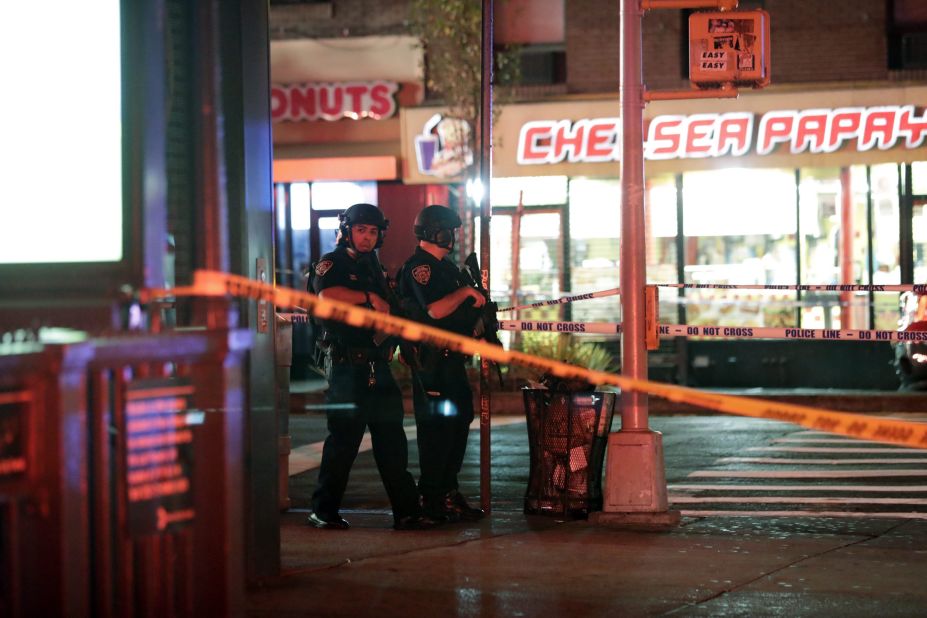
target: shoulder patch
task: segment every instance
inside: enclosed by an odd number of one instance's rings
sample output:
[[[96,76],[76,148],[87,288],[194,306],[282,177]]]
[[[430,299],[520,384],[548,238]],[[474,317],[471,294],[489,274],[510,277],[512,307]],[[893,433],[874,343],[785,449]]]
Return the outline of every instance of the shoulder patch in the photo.
[[[422,264],[412,269],[412,276],[415,281],[421,285],[427,285],[430,280],[431,274],[431,269],[429,264]]]
[[[315,274],[320,277],[324,276],[330,269],[334,263],[332,259],[326,259],[319,262],[316,266],[315,270]]]

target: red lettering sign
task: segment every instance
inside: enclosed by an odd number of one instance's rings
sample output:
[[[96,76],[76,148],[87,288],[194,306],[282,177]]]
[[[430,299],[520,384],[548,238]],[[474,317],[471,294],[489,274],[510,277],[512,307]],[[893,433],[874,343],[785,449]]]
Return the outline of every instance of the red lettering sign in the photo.
[[[681,135],[685,120],[684,116],[667,115],[655,118],[649,125],[649,136],[645,145],[644,155],[646,159],[656,160],[671,159],[680,157]]]
[[[913,106],[908,105],[901,108],[899,114],[897,131],[906,138],[905,144],[909,148],[915,148],[920,146],[923,142],[927,133],[927,112],[919,118],[911,119],[915,111]]]
[[[541,164],[546,163],[552,140],[553,131],[555,123],[551,121],[533,121],[524,124],[521,129],[516,157],[519,164]]]
[[[829,110],[816,109],[802,111],[798,116],[793,144],[791,150],[794,155],[802,152],[810,147],[811,152],[818,153],[822,152],[826,141],[826,131],[828,126]]]
[[[370,82],[317,83],[282,86],[272,86],[271,91],[271,116],[273,121],[311,121],[318,120],[335,121],[345,118],[358,120],[363,118],[382,119],[394,116],[398,107],[394,96],[399,86],[394,82],[376,81]]]
[[[689,117],[686,135],[686,151],[689,157],[702,158],[714,156],[718,147],[715,139],[718,114],[699,114]]]
[[[759,127],[759,138],[757,150],[758,154],[769,154],[780,143],[786,143],[792,141],[794,124],[794,120],[797,113],[793,110],[787,111],[771,112],[764,115],[761,119]]]
[[[571,162],[576,162],[583,153],[583,145],[586,132],[586,121],[581,121],[576,123],[575,127],[571,129],[570,121],[561,121],[558,125],[554,133],[552,156],[553,162],[557,162],[561,161],[568,156]]]
[[[565,160],[572,162],[598,162],[619,160],[619,120],[611,118],[599,119],[584,119],[574,123],[568,120],[554,121],[533,121],[525,123],[520,130],[516,159],[518,163],[523,165],[560,163]]]
[[[718,131],[716,156],[723,156],[729,153],[733,156],[741,156],[747,153],[751,146],[754,119],[753,114],[742,112],[721,114]]]
[[[755,152],[759,155],[769,155],[781,147],[791,154],[808,153],[831,153],[849,145],[862,152],[875,148],[886,150],[902,144],[907,148],[921,147],[927,139],[927,111],[920,109],[920,116],[913,105],[864,108],[852,107],[831,109],[783,110],[770,111],[760,117],[755,138]],[[747,112],[731,112],[722,114],[662,115],[650,120],[644,145],[644,158],[650,160],[743,156],[753,149],[755,115]],[[620,157],[619,118],[599,118],[576,120],[543,120],[527,122],[521,128],[517,150],[517,162],[524,165],[557,163],[617,161]]]
[[[824,147],[824,152],[833,152],[837,150],[842,146],[844,141],[858,137],[863,112],[863,108],[839,108],[831,112],[829,127]]]
[[[881,151],[890,148],[894,141],[895,120],[897,107],[882,107],[880,108],[871,108],[867,111],[863,126],[863,131],[860,137],[858,149],[862,151],[870,150],[876,144]]]

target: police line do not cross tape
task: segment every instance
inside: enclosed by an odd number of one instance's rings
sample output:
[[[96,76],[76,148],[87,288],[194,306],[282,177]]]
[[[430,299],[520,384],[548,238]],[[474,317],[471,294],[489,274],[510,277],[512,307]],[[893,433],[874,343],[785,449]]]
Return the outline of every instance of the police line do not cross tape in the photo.
[[[615,386],[625,391],[634,391],[729,414],[789,422],[808,428],[858,438],[927,449],[927,424],[825,410],[799,405],[701,391],[691,388],[625,377],[526,354],[402,318],[288,288],[281,288],[244,277],[220,272],[199,270],[195,272],[192,286],[167,290],[147,290],[141,295],[145,300],[166,296],[230,296],[270,302],[278,307],[299,308],[318,318],[337,321],[360,328],[368,328],[409,340],[438,346],[469,355],[479,355],[486,360],[529,367],[564,378],[582,379],[592,384],[605,384]]]
[[[658,336],[666,338],[681,336],[731,338],[862,341],[909,342],[927,342],[927,331],[854,330],[850,329],[817,329],[777,327],[697,325],[657,324]],[[614,322],[532,321],[527,320],[500,320],[499,325],[500,329],[510,331],[606,334],[621,334],[623,324]]]

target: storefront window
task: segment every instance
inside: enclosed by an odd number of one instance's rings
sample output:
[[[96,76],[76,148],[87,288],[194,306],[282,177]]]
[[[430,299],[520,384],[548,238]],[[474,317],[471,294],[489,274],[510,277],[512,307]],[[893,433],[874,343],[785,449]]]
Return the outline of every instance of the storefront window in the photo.
[[[645,201],[645,225],[647,238],[646,259],[647,279],[648,283],[678,283],[676,245],[677,229],[677,193],[674,175],[665,175],[649,180]],[[678,289],[662,288],[659,293],[659,321],[665,323],[676,323],[679,319],[680,294]]]
[[[310,185],[307,183],[294,183],[290,185],[290,194],[291,198],[290,202],[291,224],[293,230],[308,230],[310,226],[310,214],[311,196]]]
[[[913,240],[914,283],[922,284],[927,283],[927,162],[914,162],[912,166],[912,194],[921,197],[916,198],[913,207],[913,216],[912,220]]]
[[[927,203],[922,202],[914,204],[912,225],[913,231],[914,271],[914,283],[922,284],[927,283]]]
[[[343,210],[356,203],[366,203],[378,205],[377,196],[377,183],[372,181],[355,182],[326,181],[312,183],[312,210]]]
[[[315,195],[309,183],[292,183],[290,187],[290,212],[292,261],[291,270],[288,274],[293,287],[302,287],[302,277],[309,269],[311,260],[309,250],[310,250],[309,231],[311,224],[311,202]]]
[[[809,168],[800,170],[801,284],[821,285],[863,283],[867,281],[867,247],[865,241],[866,217],[865,167],[852,169],[849,177],[850,211],[845,216],[843,209],[841,170],[837,168]],[[867,328],[867,320],[868,294],[811,291],[800,294],[801,326],[807,328]],[[850,254],[847,258],[850,272],[846,280],[841,276],[843,255],[843,236],[846,232],[853,239]]]
[[[915,195],[927,196],[927,162],[911,162],[912,174],[912,193]]]
[[[900,284],[899,243],[899,232],[898,165],[893,163],[871,166],[871,181],[873,216],[873,284]],[[874,293],[874,306],[875,322],[872,328],[890,330],[897,328],[898,320],[898,293]]]
[[[491,282],[490,286],[491,296],[502,306],[512,306],[518,303],[516,297],[519,291],[513,289],[512,268],[512,217],[507,215],[495,215],[490,220],[491,257],[492,265],[490,272]],[[477,235],[475,247],[479,248],[479,235],[481,228],[478,220],[474,227]]]
[[[332,251],[336,248],[338,230],[340,222],[337,217],[321,217],[318,219],[319,235],[319,252],[320,256]]]
[[[521,305],[556,298],[562,295],[562,243],[561,216],[559,212],[529,212],[522,215],[520,223],[519,259],[517,281],[513,274],[513,214],[494,214],[491,220],[491,296],[502,306]],[[520,311],[517,317],[532,320],[556,320],[561,318],[561,305]]]
[[[563,176],[494,178],[491,184],[491,202],[493,209],[491,224],[491,295],[502,306],[520,305],[556,298],[563,294],[563,232],[561,214],[567,199],[567,178]],[[557,320],[562,318],[562,305],[519,311],[517,317],[530,320]],[[512,228],[519,227],[517,276],[514,274],[513,253],[514,241]],[[475,226],[478,247],[480,229],[478,221]],[[517,217],[517,206],[522,205],[522,216]],[[508,314],[506,318],[514,319],[516,314]]]
[[[562,263],[562,246],[561,217],[559,211],[546,213],[527,213],[521,217],[520,270],[519,291],[525,302],[532,302],[559,297],[564,291],[561,283]],[[560,308],[554,307],[552,312],[539,309],[523,314],[530,319],[557,319]],[[550,317],[533,317],[537,314],[545,314]]]
[[[491,196],[490,200],[493,208],[504,207],[514,207],[518,205],[520,199],[523,206],[544,206],[565,204],[567,200],[567,178],[563,176],[541,176],[531,177],[493,178],[490,185]]]
[[[795,250],[796,214],[794,173],[786,170],[725,169],[706,172],[692,172],[684,174],[684,232],[686,240],[685,275],[686,283],[745,284],[794,284],[797,278]],[[795,326],[795,292],[732,292],[723,290],[694,290],[687,294],[687,322],[693,324],[749,325],[760,326]]]
[[[571,293],[580,293],[605,290],[619,287],[620,220],[621,186],[619,180],[575,178],[569,182],[570,206],[570,263],[572,279]],[[620,296],[613,296],[573,303],[572,316],[574,321],[595,322],[620,322]]]

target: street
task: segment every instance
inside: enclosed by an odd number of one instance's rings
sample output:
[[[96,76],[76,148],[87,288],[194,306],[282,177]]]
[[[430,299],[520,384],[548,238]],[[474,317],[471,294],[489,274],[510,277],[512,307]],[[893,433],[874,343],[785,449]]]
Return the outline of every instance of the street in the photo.
[[[927,519],[927,451],[880,444],[807,430],[787,423],[732,416],[651,416],[651,427],[663,433],[669,505],[687,517],[737,516],[778,517],[900,518]],[[494,511],[520,512],[528,475],[529,462],[526,424],[521,416],[495,416],[492,434],[492,503]],[[360,453],[344,503],[347,510],[386,509],[385,497],[369,452]],[[324,416],[317,414],[293,415],[290,421],[295,452],[321,452],[319,441],[324,439]],[[476,499],[479,492],[478,461],[479,432],[473,430],[462,480],[464,493]],[[306,508],[316,472],[311,468],[292,477],[290,494],[294,508]],[[407,418],[411,471],[418,476],[414,423]],[[911,413],[898,416],[907,420],[923,420],[925,416]],[[617,429],[621,419],[615,418],[612,429]]]
[[[481,522],[450,524],[425,532],[405,533],[391,530],[391,513],[369,449],[359,454],[341,513],[353,525],[349,531],[318,530],[305,524],[308,502],[317,471],[310,466],[289,479],[293,507],[281,516],[282,577],[248,593],[248,616],[313,615],[336,616],[600,616],[633,615],[791,616],[916,616],[927,606],[927,591],[921,586],[927,571],[927,524],[917,519],[927,516],[920,499],[927,470],[920,453],[876,445],[817,441],[836,439],[784,423],[725,416],[653,416],[650,425],[663,433],[670,507],[684,513],[679,526],[665,531],[616,530],[559,517],[522,513],[529,466],[526,425],[522,416],[496,416],[493,428],[492,515]],[[323,416],[303,413],[289,419],[296,453],[316,452],[325,433]],[[475,500],[478,492],[478,432],[474,431],[462,477],[462,491]],[[413,474],[417,474],[415,440],[409,441]],[[407,434],[414,436],[414,423],[407,417]]]

